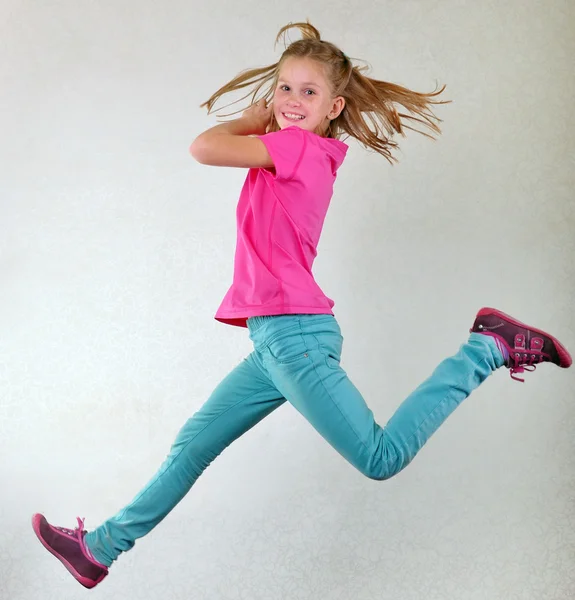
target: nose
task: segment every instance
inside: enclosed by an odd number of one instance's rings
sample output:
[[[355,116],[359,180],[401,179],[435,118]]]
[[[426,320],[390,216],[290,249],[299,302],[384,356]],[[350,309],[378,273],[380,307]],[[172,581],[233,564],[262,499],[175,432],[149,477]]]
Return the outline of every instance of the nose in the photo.
[[[288,98],[288,104],[292,105],[293,104],[299,105],[301,102],[299,98],[295,92],[291,92]]]

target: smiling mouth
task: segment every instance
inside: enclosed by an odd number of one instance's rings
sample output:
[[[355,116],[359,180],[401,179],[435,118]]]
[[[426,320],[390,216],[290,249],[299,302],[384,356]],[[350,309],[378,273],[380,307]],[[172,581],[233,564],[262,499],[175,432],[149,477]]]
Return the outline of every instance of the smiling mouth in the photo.
[[[288,116],[288,114],[282,112],[282,116],[286,119],[293,122],[302,121],[305,119],[305,116],[297,115],[299,116],[293,117]],[[293,113],[294,115],[296,114],[294,113]]]

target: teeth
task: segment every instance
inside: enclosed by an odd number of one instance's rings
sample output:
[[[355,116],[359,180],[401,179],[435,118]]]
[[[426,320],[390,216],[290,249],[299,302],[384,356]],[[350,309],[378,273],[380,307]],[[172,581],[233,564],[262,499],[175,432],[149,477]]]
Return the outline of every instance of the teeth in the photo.
[[[288,113],[284,113],[285,116],[291,119],[297,119],[302,120],[300,119],[306,118],[300,115],[297,115]]]

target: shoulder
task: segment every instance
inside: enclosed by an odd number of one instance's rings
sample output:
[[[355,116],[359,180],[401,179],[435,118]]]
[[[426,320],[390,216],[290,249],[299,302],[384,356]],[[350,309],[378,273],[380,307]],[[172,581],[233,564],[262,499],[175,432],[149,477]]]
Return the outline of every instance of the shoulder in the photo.
[[[259,137],[265,145],[273,160],[277,171],[279,166],[279,171],[283,173],[286,179],[292,177],[298,169],[302,161],[322,162],[327,160],[334,173],[344,160],[348,147],[345,143],[337,139],[325,138],[315,133],[296,126],[290,126],[279,131],[266,134]]]

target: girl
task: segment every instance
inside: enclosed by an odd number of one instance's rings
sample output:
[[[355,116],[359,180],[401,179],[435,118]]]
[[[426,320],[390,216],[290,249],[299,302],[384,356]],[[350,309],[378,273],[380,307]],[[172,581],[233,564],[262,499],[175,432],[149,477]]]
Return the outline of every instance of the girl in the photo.
[[[401,404],[385,427],[378,425],[362,396],[340,365],[343,337],[332,311],[335,302],[325,296],[314,280],[312,267],[337,172],[345,157],[348,146],[338,138],[345,132],[392,162],[393,134],[402,134],[407,122],[416,122],[439,134],[438,120],[429,109],[438,93],[420,94],[392,84],[367,78],[336,45],[324,41],[310,22],[291,24],[281,29],[276,40],[291,27],[299,28],[304,38],[289,45],[275,65],[242,73],[202,104],[210,109],[221,95],[257,83],[250,108],[238,119],[216,126],[201,134],[190,147],[191,155],[202,164],[249,168],[237,209],[237,241],[233,282],[214,317],[221,322],[247,328],[255,350],[218,385],[207,401],[181,429],[164,464],[130,504],[88,534],[80,518],[75,530],[52,526],[40,513],[33,517],[33,529],[44,547],[61,561],[78,582],[91,589],[103,580],[113,562],[166,517],[186,494],[207,466],[228,446],[283,403],[289,401],[345,459],[369,478],[385,481],[405,468],[435,431],[465,398],[499,367],[509,367],[512,377],[542,362],[550,362],[567,369],[572,361],[568,352],[552,335],[524,324],[498,310],[483,307],[477,314],[468,339],[455,355],[442,361],[430,377]],[[269,83],[264,98],[255,103],[256,94]],[[411,114],[397,113],[398,104]]]

